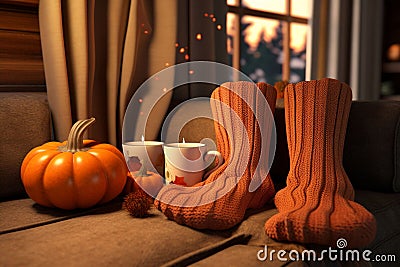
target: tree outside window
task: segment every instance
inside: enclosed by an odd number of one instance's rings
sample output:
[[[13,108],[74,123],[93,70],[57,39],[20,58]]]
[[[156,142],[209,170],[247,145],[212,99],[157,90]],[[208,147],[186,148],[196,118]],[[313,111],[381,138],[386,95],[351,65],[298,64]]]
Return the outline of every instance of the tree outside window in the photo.
[[[310,0],[227,0],[228,7],[227,22],[227,47],[230,65],[240,70],[249,76],[254,82],[266,82],[273,84],[278,81],[283,80],[294,82],[305,80],[307,26]]]

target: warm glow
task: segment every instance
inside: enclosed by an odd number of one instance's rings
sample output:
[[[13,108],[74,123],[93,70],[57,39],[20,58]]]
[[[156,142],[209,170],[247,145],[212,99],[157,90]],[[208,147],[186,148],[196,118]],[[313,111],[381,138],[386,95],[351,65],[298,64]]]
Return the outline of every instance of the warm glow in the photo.
[[[390,46],[387,51],[387,58],[392,61],[399,61],[400,59],[400,44],[394,44]]]
[[[226,26],[227,24],[226,32],[228,36],[233,36],[234,39],[236,36],[235,32],[238,30],[236,26],[238,18],[238,15],[232,13],[228,13],[227,15],[227,19]],[[227,50],[228,54],[233,54],[232,48],[232,44],[230,39],[227,39]]]
[[[242,0],[243,6],[251,9],[282,14],[286,14],[286,6],[287,0]],[[308,12],[310,0],[291,0],[291,15],[300,17],[305,18],[309,18],[309,12]],[[227,0],[228,5],[234,5],[238,1],[233,0]]]
[[[198,40],[202,40],[202,34],[200,33],[199,32],[196,36],[197,41]]]
[[[291,23],[291,33],[290,46],[295,52],[299,52],[305,49],[306,44],[307,26],[307,25],[296,23]]]
[[[261,33],[264,32],[264,40],[269,43],[275,36],[276,32],[276,28],[279,24],[278,20],[269,19],[250,16],[245,16],[241,19],[243,24],[251,23],[251,25],[247,27],[244,32],[245,36],[245,42],[249,44],[252,50],[256,50],[258,45],[260,41]]]
[[[243,7],[247,7],[253,9],[277,13],[284,14],[286,9],[286,0],[242,0]]]
[[[292,0],[291,3],[291,14],[292,16],[296,16],[304,18],[306,18],[310,17],[309,12],[309,8],[310,0]]]
[[[239,0],[227,0],[227,4],[229,5],[233,5],[237,6],[239,4]]]
[[[185,139],[184,137],[182,143],[185,143]]]
[[[255,51],[260,41],[260,37],[262,32],[264,33],[264,41],[269,42],[276,36],[276,28],[279,24],[279,20],[276,20],[251,16],[243,16],[242,20],[242,24],[251,23],[244,32],[245,40],[250,46],[250,49]],[[270,12],[285,14],[286,10],[286,0],[243,0],[242,2],[243,6],[254,9]],[[291,26],[290,47],[296,52],[304,50],[306,43],[307,26],[302,24],[292,23]],[[300,17],[307,18],[309,17],[309,0],[291,0],[291,15]],[[238,30],[234,27],[235,23],[236,15],[228,12],[227,19],[227,35],[235,36],[234,32]],[[227,0],[227,5],[234,5],[238,1],[232,0]],[[232,53],[232,51],[228,51],[228,53]],[[228,48],[230,50],[229,45]]]

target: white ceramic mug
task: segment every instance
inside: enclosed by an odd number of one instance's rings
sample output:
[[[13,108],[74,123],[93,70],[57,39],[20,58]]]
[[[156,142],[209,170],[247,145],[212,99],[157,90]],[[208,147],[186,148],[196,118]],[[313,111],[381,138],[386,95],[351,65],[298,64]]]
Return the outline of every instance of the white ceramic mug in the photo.
[[[202,181],[203,178],[207,178],[209,174],[223,164],[223,158],[220,152],[212,150],[207,152],[207,146],[202,143],[170,143],[163,146],[165,158],[165,175],[166,183],[172,183],[187,186],[191,186]],[[206,173],[205,172],[206,168],[214,162],[215,156],[217,159],[217,165]]]
[[[153,141],[134,141],[130,142],[123,143],[123,150],[126,157],[128,168],[130,172],[134,172],[139,170],[143,164],[146,168],[146,169],[153,172],[157,171],[161,176],[164,172],[164,160],[163,147],[162,149],[163,142]]]

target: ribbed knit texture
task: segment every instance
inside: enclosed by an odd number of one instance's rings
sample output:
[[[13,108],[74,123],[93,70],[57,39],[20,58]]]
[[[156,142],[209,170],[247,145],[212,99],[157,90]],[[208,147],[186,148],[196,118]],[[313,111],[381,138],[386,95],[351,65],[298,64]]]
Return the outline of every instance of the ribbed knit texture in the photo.
[[[336,247],[336,241],[340,238],[346,238],[348,248],[364,247],[374,240],[376,229],[376,223],[372,214],[359,204],[354,202],[354,190],[342,165],[343,149],[347,124],[352,98],[351,90],[349,86],[336,80],[327,78],[320,80],[291,84],[286,87],[284,96],[288,146],[290,159],[290,169],[287,179],[287,186],[276,194],[275,203],[279,213],[268,220],[265,225],[267,235],[277,240],[326,245]]]
[[[159,193],[154,203],[156,207],[160,210],[170,219],[182,224],[199,229],[212,229],[217,230],[228,229],[241,222],[248,208],[261,208],[267,201],[272,200],[275,190],[266,167],[268,163],[264,162],[258,170],[256,167],[260,158],[261,141],[265,149],[269,149],[270,141],[270,135],[272,131],[273,117],[266,115],[266,109],[270,106],[271,111],[274,111],[276,99],[276,90],[271,86],[264,83],[257,84],[258,88],[251,82],[235,82],[233,83],[226,83],[214,90],[211,98],[218,101],[210,101],[213,115],[220,123],[215,123],[217,146],[224,159],[224,164],[214,172],[204,181],[196,185],[196,187],[213,183],[206,193],[182,194],[178,187],[165,186]],[[201,200],[205,198],[205,194],[215,196],[226,186],[233,185],[232,181],[237,182],[227,194],[208,204],[191,207],[175,206],[168,204],[168,200],[179,198],[183,204],[188,198]],[[249,193],[249,186],[252,179],[260,179],[265,178],[255,191]],[[253,112],[243,99],[247,99],[261,119],[258,123]],[[264,135],[268,136],[268,140],[261,140],[260,126]],[[249,151],[247,159],[243,157]],[[241,128],[236,118],[240,119]],[[248,135],[248,142],[244,141]],[[244,172],[240,173],[241,168]]]

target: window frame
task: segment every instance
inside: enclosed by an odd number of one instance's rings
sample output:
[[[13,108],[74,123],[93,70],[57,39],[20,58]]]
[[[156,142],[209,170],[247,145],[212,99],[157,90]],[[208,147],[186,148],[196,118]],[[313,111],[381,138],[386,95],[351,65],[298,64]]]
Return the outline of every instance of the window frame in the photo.
[[[237,6],[227,4],[228,8],[228,13],[236,14],[237,18],[234,21],[234,27],[238,29],[235,33],[233,47],[232,67],[241,70],[240,66],[241,50],[241,38],[242,38],[240,29],[241,23],[243,16],[252,16],[256,17],[261,18],[273,19],[285,22],[283,25],[283,48],[284,60],[282,64],[282,80],[290,81],[290,39],[291,31],[290,29],[291,23],[297,23],[301,24],[308,25],[310,19],[295,16],[291,15],[291,6],[292,0],[286,0],[286,7],[285,14],[281,14],[272,12],[264,11],[248,8],[243,6],[242,0],[236,0]]]

